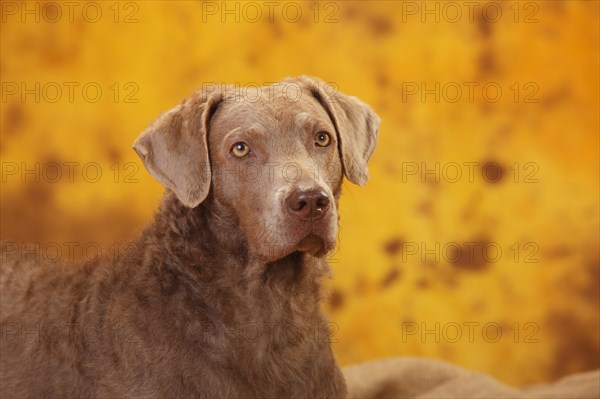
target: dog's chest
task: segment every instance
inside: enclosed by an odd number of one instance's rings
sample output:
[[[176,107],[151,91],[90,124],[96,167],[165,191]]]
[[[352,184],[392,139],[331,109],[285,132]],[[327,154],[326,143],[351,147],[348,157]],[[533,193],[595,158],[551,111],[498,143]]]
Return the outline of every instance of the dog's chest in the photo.
[[[216,325],[208,326],[201,332],[202,338],[194,342],[195,347],[187,345],[182,340],[180,347],[172,353],[171,366],[177,358],[186,363],[175,368],[167,369],[157,364],[156,370],[163,375],[157,383],[163,393],[178,392],[178,396],[199,397],[343,397],[345,388],[341,373],[333,357],[326,332],[317,333],[327,326],[306,330],[293,323],[270,324],[258,319],[253,323],[248,323],[225,327]]]
[[[224,392],[231,392],[232,396],[245,397],[314,397],[343,396],[344,383],[330,348],[330,326],[315,304],[306,304],[281,301],[277,304],[262,303],[262,307],[257,303],[240,305],[228,318],[196,325],[196,337],[201,336],[196,353],[197,359],[196,363],[203,365],[198,371],[204,370],[209,381],[205,378],[201,378],[200,391],[211,385],[219,388],[213,393],[218,397]]]

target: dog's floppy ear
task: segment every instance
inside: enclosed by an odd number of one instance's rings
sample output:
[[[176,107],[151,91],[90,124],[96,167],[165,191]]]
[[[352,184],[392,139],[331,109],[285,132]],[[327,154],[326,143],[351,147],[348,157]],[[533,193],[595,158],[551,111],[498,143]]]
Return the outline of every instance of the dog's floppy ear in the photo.
[[[307,86],[313,95],[326,110],[336,127],[339,140],[339,148],[346,177],[352,182],[361,186],[367,182],[369,177],[367,164],[375,149],[377,142],[380,123],[380,118],[374,113],[370,107],[355,97],[348,96],[336,90],[331,86],[318,79],[301,76],[295,79]]]
[[[198,92],[186,99],[179,105],[163,114],[144,131],[140,135],[133,144],[133,148],[143,161],[145,167],[155,179],[174,192],[178,198],[185,206],[193,208],[200,204],[207,196],[210,188],[211,176],[208,148],[208,126],[212,115],[223,98],[223,94],[219,92],[207,93]]]

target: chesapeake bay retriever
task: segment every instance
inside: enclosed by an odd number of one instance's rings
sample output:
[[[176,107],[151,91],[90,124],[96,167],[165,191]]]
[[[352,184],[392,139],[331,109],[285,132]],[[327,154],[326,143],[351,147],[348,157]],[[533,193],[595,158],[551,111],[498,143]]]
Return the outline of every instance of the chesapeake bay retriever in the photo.
[[[251,97],[230,86],[198,91],[159,118],[135,140],[134,147],[149,172],[167,189],[153,223],[144,231],[132,256],[59,266],[27,261],[17,253],[4,254],[1,270],[1,320],[2,325],[0,389],[2,398],[86,397],[111,398],[297,398],[302,397],[337,398],[346,396],[346,384],[330,347],[331,327],[319,306],[323,296],[321,281],[330,271],[323,257],[335,247],[338,217],[337,208],[344,174],[352,182],[362,186],[368,179],[367,163],[375,148],[380,119],[360,100],[331,90],[318,79],[299,77],[260,88]]]

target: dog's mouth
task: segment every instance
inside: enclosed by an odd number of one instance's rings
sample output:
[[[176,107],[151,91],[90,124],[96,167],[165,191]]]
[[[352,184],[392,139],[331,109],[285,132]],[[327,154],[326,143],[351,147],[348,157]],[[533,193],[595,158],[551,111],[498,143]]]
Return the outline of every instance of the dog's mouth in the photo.
[[[297,261],[301,260],[302,256],[303,256],[303,252],[299,251],[293,251],[287,255],[275,261],[276,262],[285,262],[289,261],[293,263],[297,262]]]
[[[315,257],[320,258],[324,256],[328,253],[333,250],[335,246],[335,242],[331,243],[319,235],[314,233],[310,233],[296,243],[292,245],[281,247],[277,251],[271,252],[268,255],[259,257],[264,261],[269,262],[277,262],[291,257],[300,256],[304,254],[308,254]]]
[[[296,247],[296,251],[308,253],[316,257],[321,257],[327,254],[332,248],[328,248],[323,238],[316,234],[310,232],[307,236],[300,240]]]
[[[324,257],[334,249],[336,244],[336,229],[334,224],[330,223],[305,223],[283,224],[282,222],[278,229],[273,229],[265,239],[259,241],[260,244],[256,246],[253,254],[260,262],[272,262],[277,261],[295,252],[298,252],[319,258]]]

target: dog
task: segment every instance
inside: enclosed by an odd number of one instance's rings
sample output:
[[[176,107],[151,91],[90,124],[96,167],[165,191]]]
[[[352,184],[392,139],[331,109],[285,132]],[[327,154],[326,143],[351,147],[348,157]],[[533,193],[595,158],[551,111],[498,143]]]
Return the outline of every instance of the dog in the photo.
[[[368,178],[367,163],[376,148],[380,119],[364,102],[334,90],[319,79],[302,76],[259,88],[251,99],[230,86],[197,91],[152,123],[135,141],[133,146],[149,173],[167,189],[153,221],[143,233],[130,257],[62,265],[28,262],[18,254],[2,257],[0,319],[2,326],[0,388],[2,398],[81,397],[102,398],[341,398],[347,396],[345,381],[330,346],[331,327],[319,306],[325,294],[321,282],[331,274],[324,257],[335,247],[339,217],[337,211],[344,175],[350,182],[364,186]]]

